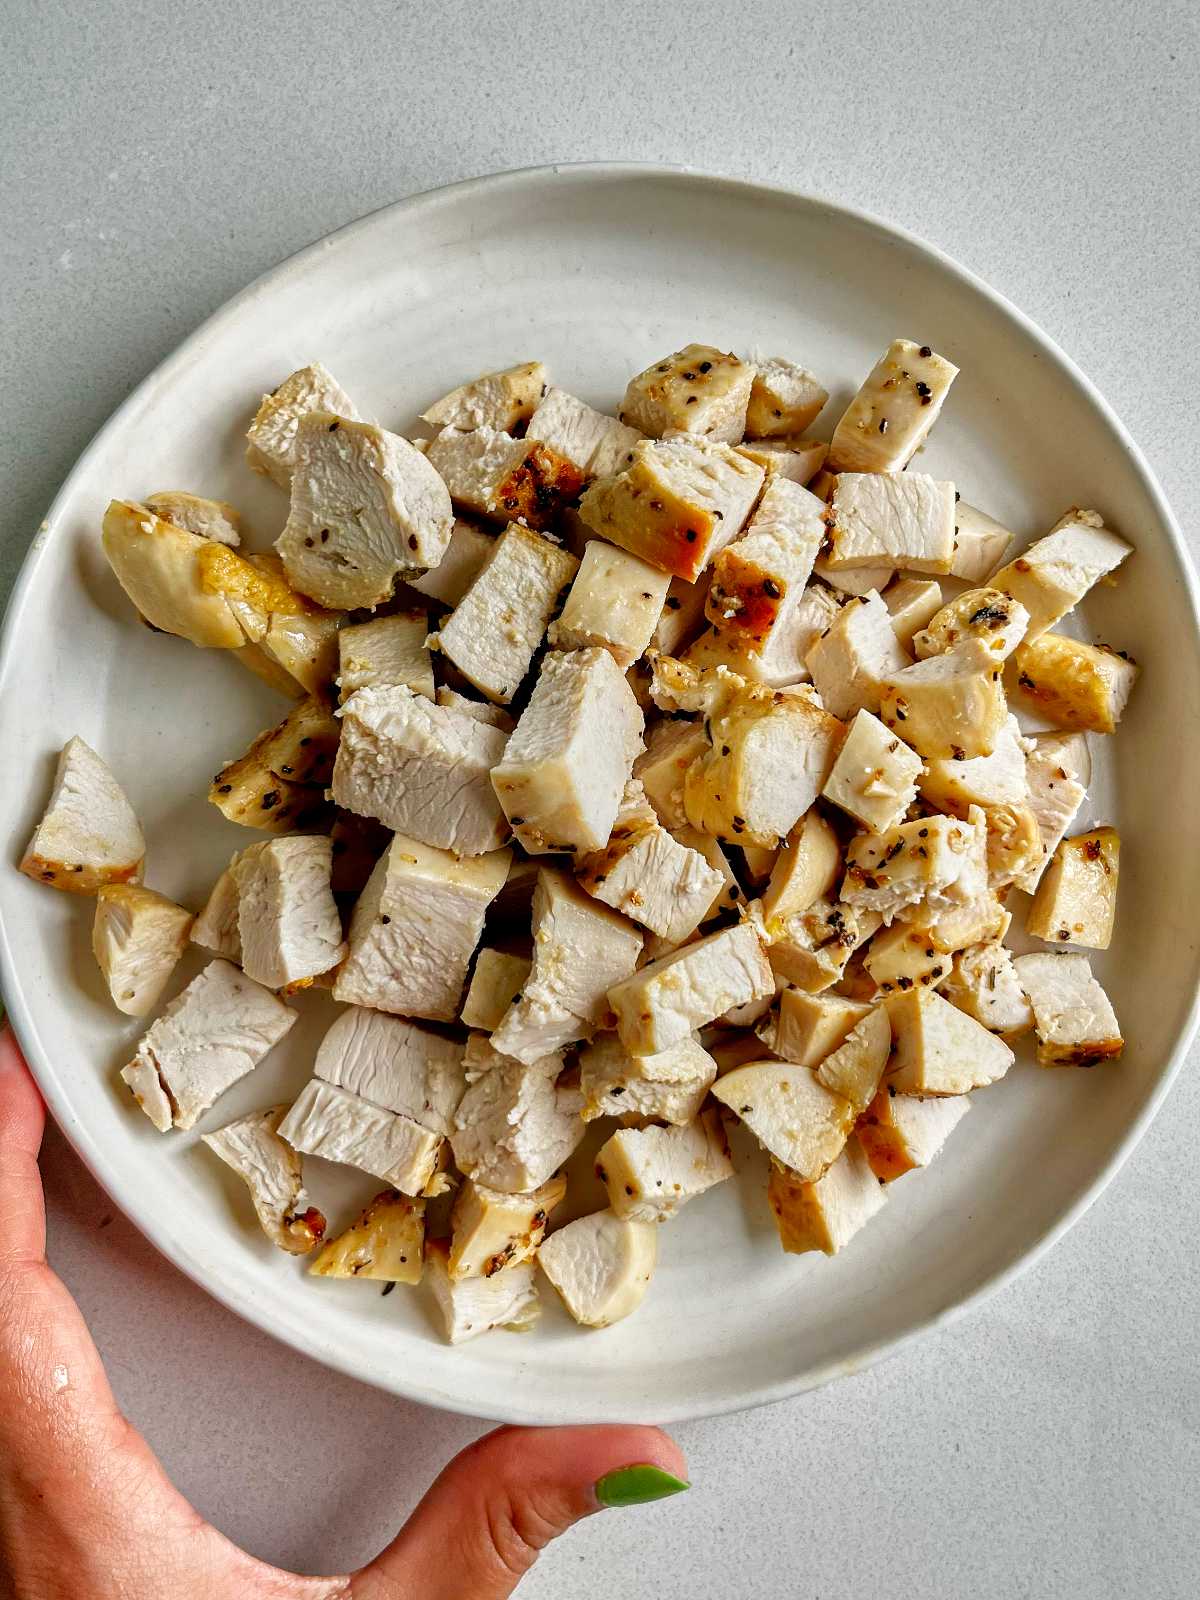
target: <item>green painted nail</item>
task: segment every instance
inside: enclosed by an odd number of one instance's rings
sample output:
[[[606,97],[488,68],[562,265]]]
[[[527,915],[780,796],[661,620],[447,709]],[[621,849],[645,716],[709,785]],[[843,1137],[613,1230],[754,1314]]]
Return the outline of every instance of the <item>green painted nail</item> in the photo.
[[[637,1464],[608,1473],[596,1483],[594,1493],[604,1507],[619,1507],[647,1503],[683,1492],[690,1487],[689,1483],[653,1465]]]

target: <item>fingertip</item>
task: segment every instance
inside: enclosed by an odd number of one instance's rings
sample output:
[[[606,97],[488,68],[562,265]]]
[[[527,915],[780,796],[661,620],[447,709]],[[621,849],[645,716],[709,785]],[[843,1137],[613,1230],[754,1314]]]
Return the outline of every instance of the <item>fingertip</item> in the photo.
[[[600,1424],[573,1427],[501,1428],[480,1440],[475,1448],[501,1459],[506,1472],[546,1480],[553,1478],[579,1497],[580,1510],[597,1510],[613,1504],[630,1502],[605,1497],[599,1486],[616,1475],[633,1469],[648,1468],[686,1488],[687,1466],[683,1451],[669,1435],[655,1426],[636,1424]]]
[[[10,1025],[6,1022],[0,1030],[0,1146],[36,1152],[40,1145],[45,1119],[45,1107],[39,1090],[30,1072]]]

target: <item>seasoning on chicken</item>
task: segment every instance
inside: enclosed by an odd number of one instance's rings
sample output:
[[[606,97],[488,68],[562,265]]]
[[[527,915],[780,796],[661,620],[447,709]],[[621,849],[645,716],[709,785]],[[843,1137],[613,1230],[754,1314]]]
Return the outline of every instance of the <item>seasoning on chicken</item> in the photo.
[[[140,880],[145,853],[145,840],[132,806],[106,763],[78,735],[69,740],[58,757],[51,797],[20,862],[20,870],[36,881],[76,894],[93,895],[104,885],[127,883]]]

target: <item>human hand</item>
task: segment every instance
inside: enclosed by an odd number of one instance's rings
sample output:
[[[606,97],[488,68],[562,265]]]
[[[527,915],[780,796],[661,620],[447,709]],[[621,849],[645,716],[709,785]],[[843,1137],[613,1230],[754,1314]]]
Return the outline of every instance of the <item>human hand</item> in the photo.
[[[683,1457],[672,1441],[653,1427],[624,1426],[497,1430],[466,1449],[447,1466],[404,1528],[377,1559],[355,1574],[324,1578],[301,1577],[258,1562],[205,1522],[173,1487],[150,1448],[120,1412],[80,1311],[45,1259],[45,1211],[37,1160],[44,1124],[44,1105],[9,1029],[0,1032],[0,1471],[0,1590],[12,1600],[486,1600],[508,1597],[548,1542],[603,1506],[661,1497],[682,1489]]]

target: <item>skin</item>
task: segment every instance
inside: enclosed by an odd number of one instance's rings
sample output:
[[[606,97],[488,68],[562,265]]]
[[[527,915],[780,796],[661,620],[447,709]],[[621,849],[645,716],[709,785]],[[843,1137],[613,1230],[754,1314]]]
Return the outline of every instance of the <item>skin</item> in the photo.
[[[634,1465],[647,1465],[680,1480],[686,1474],[681,1451],[664,1434],[650,1427],[501,1428],[452,1459],[406,1525],[378,1557],[358,1572],[319,1579],[297,1575],[258,1562],[205,1522],[172,1486],[150,1448],[118,1408],[99,1356],[76,1304],[45,1260],[45,1210],[37,1161],[45,1118],[43,1103],[9,1030],[0,1034],[0,1383],[0,1595],[9,1600],[339,1600],[500,1600],[512,1594],[543,1548],[579,1520],[603,1508],[595,1485]]]

